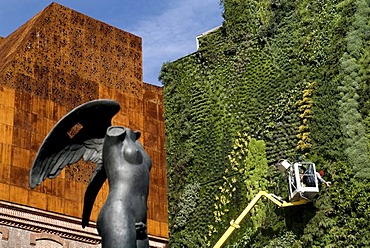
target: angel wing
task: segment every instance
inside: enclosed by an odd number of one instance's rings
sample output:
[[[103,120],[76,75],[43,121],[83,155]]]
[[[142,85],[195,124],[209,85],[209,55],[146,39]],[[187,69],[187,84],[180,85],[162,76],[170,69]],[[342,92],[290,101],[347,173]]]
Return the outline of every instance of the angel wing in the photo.
[[[104,138],[96,139],[95,138],[84,141],[79,141],[71,140],[70,144],[66,144],[65,147],[47,156],[44,155],[48,153],[44,149],[40,148],[39,152],[34,162],[31,170],[30,181],[30,187],[33,188],[38,185],[47,178],[53,178],[57,177],[65,166],[73,164],[77,162],[82,158],[86,161],[90,161],[98,164],[102,164],[102,150]]]
[[[49,133],[43,142],[34,160],[30,173],[30,187],[33,188],[38,185],[47,178],[54,178],[59,175],[63,168],[68,165],[76,163],[82,158],[86,161],[91,161],[97,164],[95,170],[85,194],[84,211],[85,218],[89,218],[92,206],[96,196],[100,189],[106,179],[106,175],[102,162],[102,149],[107,128],[111,125],[111,118],[119,111],[120,107],[117,102],[112,100],[103,99],[88,102],[74,109],[64,116],[53,128]]]

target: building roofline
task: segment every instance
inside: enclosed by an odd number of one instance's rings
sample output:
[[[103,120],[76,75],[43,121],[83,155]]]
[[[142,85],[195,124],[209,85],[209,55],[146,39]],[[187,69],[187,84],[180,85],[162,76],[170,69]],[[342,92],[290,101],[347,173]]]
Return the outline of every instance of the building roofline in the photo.
[[[204,32],[204,33],[201,34],[196,36],[196,47],[198,51],[199,48],[199,39],[211,33],[216,31],[222,27],[222,25],[220,25],[214,28]]]

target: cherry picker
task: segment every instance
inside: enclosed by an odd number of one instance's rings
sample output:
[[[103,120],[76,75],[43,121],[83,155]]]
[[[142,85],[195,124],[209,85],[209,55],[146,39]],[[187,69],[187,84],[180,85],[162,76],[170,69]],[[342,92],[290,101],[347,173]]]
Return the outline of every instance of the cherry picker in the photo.
[[[238,217],[236,220],[232,220],[229,227],[215,245],[214,248],[220,248],[235,230],[240,227],[241,222],[261,198],[264,197],[274,203],[279,207],[288,207],[306,204],[314,199],[314,198],[319,192],[318,179],[322,179],[321,178],[316,171],[315,164],[311,162],[306,162],[298,161],[291,163],[287,160],[282,160],[277,165],[278,170],[286,174],[288,183],[288,201],[284,200],[280,197],[265,191],[260,191],[252,200]]]

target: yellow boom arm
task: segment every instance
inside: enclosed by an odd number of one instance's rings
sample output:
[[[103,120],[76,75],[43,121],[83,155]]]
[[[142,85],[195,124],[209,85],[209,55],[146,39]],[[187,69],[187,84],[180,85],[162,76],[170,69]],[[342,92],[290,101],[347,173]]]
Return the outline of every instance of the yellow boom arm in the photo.
[[[233,219],[230,223],[230,225],[223,235],[215,245],[214,248],[220,248],[227,240],[234,231],[236,228],[240,228],[239,224],[245,217],[260,199],[263,195],[265,197],[280,207],[287,207],[305,204],[308,202],[306,199],[301,199],[297,201],[291,202],[287,202],[282,200],[274,194],[270,194],[264,191],[260,191],[252,200],[238,217],[235,221]]]

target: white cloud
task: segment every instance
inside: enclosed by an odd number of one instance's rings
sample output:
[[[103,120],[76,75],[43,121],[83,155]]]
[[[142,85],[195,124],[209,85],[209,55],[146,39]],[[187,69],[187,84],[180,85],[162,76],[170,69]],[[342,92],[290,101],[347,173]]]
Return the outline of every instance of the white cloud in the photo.
[[[164,62],[175,60],[195,51],[196,49],[196,36],[222,24],[222,11],[219,6],[219,0],[162,0],[158,1],[152,0],[107,0],[104,4],[100,1],[96,0],[81,1],[58,0],[58,2],[68,7],[139,36],[143,38],[143,59],[144,81],[148,83],[160,85],[157,80],[161,67]],[[0,19],[1,23],[7,23],[7,25],[0,25],[0,36],[6,36],[12,32],[42,9],[46,7],[50,2],[46,0],[40,0],[36,3],[32,0],[15,0],[10,2],[7,0],[0,0]]]
[[[153,84],[159,84],[157,80],[162,64],[168,61],[172,61],[195,51],[196,49],[196,36],[204,32],[222,24],[222,10],[220,9],[218,0],[177,0],[169,2],[170,5],[157,16],[148,16],[144,19],[140,21],[129,31],[143,38],[144,81]]]

